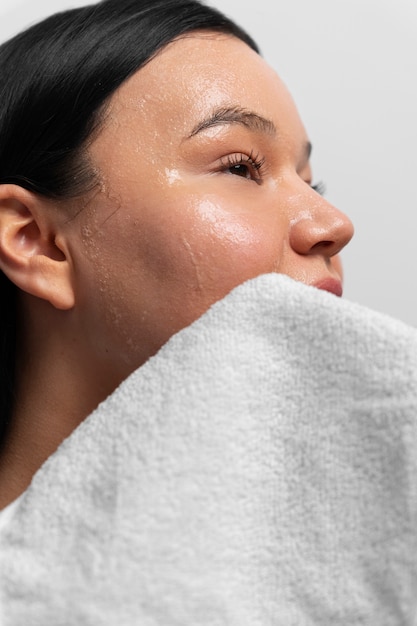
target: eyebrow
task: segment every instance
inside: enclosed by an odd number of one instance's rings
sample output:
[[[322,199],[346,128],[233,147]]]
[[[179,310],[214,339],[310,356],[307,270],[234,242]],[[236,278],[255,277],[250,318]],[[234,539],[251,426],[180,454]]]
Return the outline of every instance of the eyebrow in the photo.
[[[221,107],[214,110],[210,116],[199,122],[193,129],[188,137],[188,139],[193,137],[202,131],[215,126],[231,124],[239,124],[247,128],[252,131],[259,132],[270,135],[275,135],[277,131],[274,123],[270,120],[252,111],[236,106],[234,107]]]

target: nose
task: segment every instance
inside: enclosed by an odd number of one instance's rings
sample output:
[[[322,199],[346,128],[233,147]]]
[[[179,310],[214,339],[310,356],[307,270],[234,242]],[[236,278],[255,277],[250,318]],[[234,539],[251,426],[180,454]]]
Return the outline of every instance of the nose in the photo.
[[[290,222],[290,244],[293,250],[301,255],[320,255],[329,258],[339,253],[352,237],[354,231],[352,223],[346,215],[341,212],[315,192],[309,190],[308,197],[304,196],[301,201],[301,205],[296,208]]]

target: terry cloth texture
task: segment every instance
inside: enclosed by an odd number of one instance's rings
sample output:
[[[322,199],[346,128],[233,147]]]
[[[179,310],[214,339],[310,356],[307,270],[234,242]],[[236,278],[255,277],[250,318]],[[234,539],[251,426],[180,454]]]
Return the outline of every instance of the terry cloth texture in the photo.
[[[278,275],[265,275],[241,285],[189,327],[172,337],[159,353],[128,378],[60,447],[37,474],[0,539],[0,586],[4,626],[417,626],[417,331],[393,319]]]

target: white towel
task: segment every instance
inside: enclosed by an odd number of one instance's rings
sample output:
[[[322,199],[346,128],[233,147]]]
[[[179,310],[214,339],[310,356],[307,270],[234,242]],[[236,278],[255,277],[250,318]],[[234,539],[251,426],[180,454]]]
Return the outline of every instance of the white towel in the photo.
[[[417,626],[417,331],[385,316],[277,275],[265,275],[241,285],[184,331],[173,337],[152,359],[133,374],[68,438],[37,474],[0,541],[0,586],[5,626],[349,626]]]

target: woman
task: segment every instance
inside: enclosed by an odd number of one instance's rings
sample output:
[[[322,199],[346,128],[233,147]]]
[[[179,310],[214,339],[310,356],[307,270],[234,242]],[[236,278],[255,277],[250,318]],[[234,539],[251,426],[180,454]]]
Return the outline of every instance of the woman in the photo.
[[[1,381],[2,446],[0,460],[0,507],[6,506],[24,491],[41,464],[102,400],[164,344],[169,337],[192,322],[239,283],[263,273],[277,272],[341,296],[341,273],[337,255],[353,236],[351,222],[320,196],[320,187],[314,186],[309,161],[311,145],[286,87],[261,57],[253,40],[227,18],[193,0],[106,0],[95,5],[58,14],[13,39],[1,47],[0,170],[0,257],[2,301]]]

